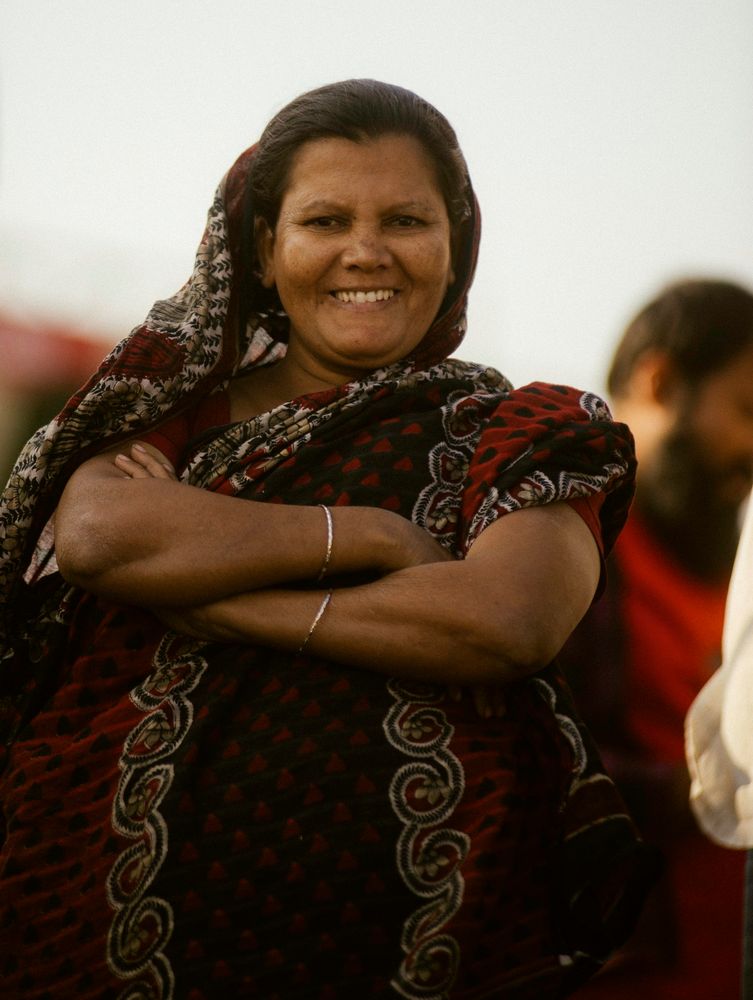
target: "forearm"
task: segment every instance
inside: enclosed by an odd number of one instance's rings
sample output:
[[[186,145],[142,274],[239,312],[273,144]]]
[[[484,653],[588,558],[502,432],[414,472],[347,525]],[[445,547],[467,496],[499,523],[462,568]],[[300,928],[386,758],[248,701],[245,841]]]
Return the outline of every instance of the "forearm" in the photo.
[[[592,537],[577,515],[563,508],[525,512],[507,516],[486,531],[464,561],[436,562],[408,567],[362,586],[338,588],[306,646],[313,654],[345,664],[418,679],[465,683],[497,683],[527,675],[551,661],[589,605],[598,579],[599,561]],[[248,642],[294,651],[301,646],[327,592],[280,589],[241,595],[191,612],[186,619],[178,617],[170,623],[195,635],[219,641]]]
[[[196,488],[155,479],[133,481],[109,479],[94,484],[86,496],[76,489],[65,491],[56,518],[56,553],[62,573],[71,582],[115,599],[128,600],[137,595],[141,602],[172,604],[211,600],[237,592],[280,582],[283,569],[294,579],[314,572],[317,558],[314,542],[319,541],[319,560],[323,551],[324,524],[322,511],[301,511],[302,527],[310,529],[312,545],[303,544],[284,559],[272,560],[269,555],[280,548],[286,526],[270,505],[270,511],[260,511],[261,504],[213,494]],[[319,534],[314,533],[314,514],[319,514]]]
[[[146,606],[177,606],[211,602],[229,595],[290,582],[315,579],[323,565],[327,549],[328,527],[324,511],[318,507],[267,504],[221,495],[182,484],[156,479],[104,478],[90,485],[86,497],[79,488],[65,492],[56,520],[56,551],[61,571],[68,581],[113,599]],[[331,574],[374,571],[394,553],[402,519],[385,511],[345,508],[335,511],[336,526],[328,569]]]
[[[337,589],[305,647],[311,653],[342,664],[422,680],[469,684],[507,681],[543,666],[547,656],[536,657],[521,636],[521,622],[512,613],[506,618],[509,628],[505,634],[505,621],[498,618],[493,627],[484,622],[474,601],[460,599],[453,585],[463,586],[463,564],[440,565],[441,574],[430,573],[431,566],[401,572],[361,586]],[[301,647],[328,591],[322,590],[306,591],[283,589],[239,595],[197,612],[195,634],[226,642],[249,642],[294,652]]]

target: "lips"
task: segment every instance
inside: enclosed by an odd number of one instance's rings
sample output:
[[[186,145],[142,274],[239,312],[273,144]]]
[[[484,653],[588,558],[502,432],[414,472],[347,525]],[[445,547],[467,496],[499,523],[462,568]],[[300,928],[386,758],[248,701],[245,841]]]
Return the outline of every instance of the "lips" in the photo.
[[[372,303],[389,300],[396,294],[396,290],[392,288],[387,288],[383,289],[361,290],[336,290],[331,293],[337,300],[346,303],[359,304]]]

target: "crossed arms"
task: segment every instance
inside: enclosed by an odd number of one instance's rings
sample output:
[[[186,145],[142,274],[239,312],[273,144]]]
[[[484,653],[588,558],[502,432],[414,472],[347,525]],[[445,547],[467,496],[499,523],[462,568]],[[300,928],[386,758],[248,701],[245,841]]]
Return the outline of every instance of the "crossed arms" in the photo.
[[[589,606],[598,583],[600,563],[596,542],[584,522],[566,503],[555,503],[506,514],[481,533],[464,560],[453,560],[427,532],[391,511],[365,507],[332,507],[334,534],[328,576],[369,573],[371,582],[337,588],[307,647],[313,654],[348,665],[423,680],[467,685],[496,685],[528,675],[551,661]],[[325,582],[311,589],[322,565],[328,532],[321,508],[264,503],[217,494],[179,482],[166,458],[152,446],[135,444],[125,453],[106,452],[81,465],[68,482],[56,515],[56,556],[66,581],[116,601],[149,608],[174,629],[210,641],[248,642],[291,651],[299,649],[328,589]]]

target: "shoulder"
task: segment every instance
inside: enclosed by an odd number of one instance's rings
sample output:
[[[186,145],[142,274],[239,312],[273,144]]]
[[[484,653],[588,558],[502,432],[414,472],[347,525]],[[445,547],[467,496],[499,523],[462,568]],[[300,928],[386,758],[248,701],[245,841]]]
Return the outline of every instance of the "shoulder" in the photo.
[[[538,417],[544,418],[550,423],[553,418],[557,418],[589,422],[613,422],[612,415],[605,400],[593,392],[562,384],[535,381],[511,390],[502,403],[505,410],[516,413],[520,407],[519,415],[530,419]]]

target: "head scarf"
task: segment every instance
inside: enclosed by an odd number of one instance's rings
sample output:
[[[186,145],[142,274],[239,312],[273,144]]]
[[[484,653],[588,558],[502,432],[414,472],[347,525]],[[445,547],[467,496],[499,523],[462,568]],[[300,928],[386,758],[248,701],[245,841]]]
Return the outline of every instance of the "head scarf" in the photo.
[[[36,432],[22,451],[3,494],[0,510],[0,649],[7,650],[10,613],[24,575],[28,581],[52,566],[54,536],[50,520],[66,481],[81,462],[106,447],[150,429],[204,395],[224,387],[235,374],[281,359],[286,351],[288,322],[284,312],[259,305],[269,297],[258,276],[243,260],[244,232],[256,215],[247,189],[256,146],[252,146],[241,154],[219,184],[213,200],[190,278],[172,298],[157,301],[139,326],[113,349],[90,379],[50,423]],[[461,342],[466,328],[466,303],[476,264],[480,233],[480,213],[469,183],[471,215],[461,223],[455,254],[456,277],[433,324],[410,356],[397,365],[405,372],[427,369],[447,358]]]

